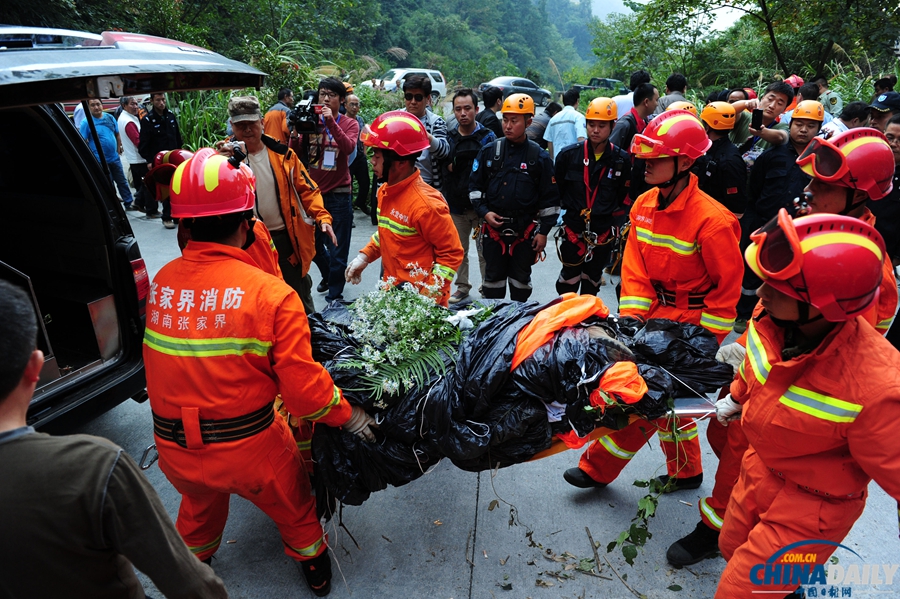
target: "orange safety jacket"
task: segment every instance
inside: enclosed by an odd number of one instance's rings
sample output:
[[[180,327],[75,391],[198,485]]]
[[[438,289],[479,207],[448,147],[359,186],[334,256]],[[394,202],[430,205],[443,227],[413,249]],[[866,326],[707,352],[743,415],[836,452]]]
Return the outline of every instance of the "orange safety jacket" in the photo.
[[[283,274],[278,263],[278,254],[270,233],[265,225],[259,220],[255,220],[254,228],[255,240],[245,251],[263,271],[283,279]],[[179,226],[177,233],[179,248],[183,251],[191,239],[190,230],[185,227]]]
[[[773,323],[769,316],[748,323],[747,354],[739,375],[731,386],[731,396],[744,406],[741,417],[743,432],[763,463],[777,475],[817,494],[839,498],[862,493],[873,478],[895,499],[900,499],[900,447],[896,442],[900,429],[900,354],[861,316],[837,325],[815,350],[789,360],[782,360],[784,330]]]
[[[654,188],[638,197],[630,213],[631,229],[623,255],[621,278],[620,314],[645,318],[664,318],[701,325],[711,331],[721,343],[731,330],[736,316],[736,306],[740,295],[743,270],[743,259],[739,248],[740,226],[734,215],[698,188],[698,178],[691,173],[688,185],[670,205],[661,210],[658,203],[659,189]]]
[[[417,280],[410,272],[410,264],[416,264],[420,268],[433,273],[442,284],[441,306],[448,306],[450,286],[462,261],[464,254],[456,228],[451,218],[447,204],[440,193],[423,181],[417,170],[409,177],[393,185],[383,184],[378,192],[378,228],[367,245],[361,250],[371,262],[381,257],[385,280],[392,277],[399,282]]]
[[[351,408],[324,368],[312,359],[307,318],[298,296],[284,281],[266,273],[241,249],[221,244],[191,240],[181,256],[164,266],[153,280],[149,294],[143,353],[147,374],[147,387],[153,412],[162,418],[187,420],[184,409],[199,409],[199,418],[216,420],[240,417],[270,405],[279,392],[288,411],[301,418],[339,427],[350,418]]]

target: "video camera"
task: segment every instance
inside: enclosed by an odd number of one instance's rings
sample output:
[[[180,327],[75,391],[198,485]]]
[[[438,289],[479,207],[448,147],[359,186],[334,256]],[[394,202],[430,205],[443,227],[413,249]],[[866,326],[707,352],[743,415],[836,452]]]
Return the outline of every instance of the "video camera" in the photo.
[[[295,103],[295,107],[287,114],[287,122],[289,129],[294,131],[299,134],[312,134],[317,133],[317,128],[322,106],[313,104],[312,99],[308,98]]]

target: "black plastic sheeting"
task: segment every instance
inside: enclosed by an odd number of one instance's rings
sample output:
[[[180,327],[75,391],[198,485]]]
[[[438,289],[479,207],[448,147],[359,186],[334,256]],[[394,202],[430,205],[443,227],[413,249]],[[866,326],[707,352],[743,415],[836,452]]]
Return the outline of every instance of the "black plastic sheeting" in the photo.
[[[718,345],[714,336],[699,326],[652,318],[645,324],[637,319],[591,318],[577,326],[564,328],[510,373],[518,333],[543,309],[558,302],[547,304],[489,301],[494,313],[466,337],[459,347],[454,368],[448,355],[445,362],[449,367],[444,377],[435,372],[425,388],[401,389],[399,395],[389,397],[387,409],[376,410],[373,398],[354,390],[359,370],[334,367],[343,359],[349,358],[357,345],[349,333],[350,314],[346,307],[337,304],[309,317],[314,358],[325,366],[350,403],[362,406],[377,420],[376,443],[367,443],[337,428],[317,426],[311,442],[317,482],[343,503],[360,506],[372,492],[412,482],[445,457],[464,470],[481,471],[520,463],[549,448],[554,434],[574,430],[583,437],[599,426],[622,428],[631,413],[652,419],[665,414],[673,397],[712,392],[733,380],[732,367],[714,360]],[[636,361],[650,391],[635,405],[608,408],[602,416],[584,410],[605,369],[620,360]],[[598,325],[632,351],[588,332],[590,325]],[[553,405],[559,420],[550,422],[547,405]]]

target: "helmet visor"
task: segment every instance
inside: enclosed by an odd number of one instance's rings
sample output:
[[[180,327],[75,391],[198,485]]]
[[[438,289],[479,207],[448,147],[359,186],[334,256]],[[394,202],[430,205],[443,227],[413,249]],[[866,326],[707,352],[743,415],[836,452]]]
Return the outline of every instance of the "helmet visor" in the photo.
[[[365,146],[370,147],[375,147],[378,141],[378,135],[372,130],[368,124],[365,124],[359,136],[359,139]]]
[[[843,153],[831,143],[821,138],[814,138],[799,157],[796,162],[806,174],[826,182],[833,182],[841,179],[848,170],[847,162]]]
[[[777,216],[751,235],[752,245],[747,248],[746,257],[752,269],[763,279],[770,278],[780,280],[786,280],[800,273],[802,262],[802,253],[798,236],[792,220],[786,210],[782,207]]]
[[[635,156],[642,159],[649,159],[671,157],[676,154],[664,145],[662,141],[650,138],[642,134],[636,134],[633,139],[631,144],[630,153]]]

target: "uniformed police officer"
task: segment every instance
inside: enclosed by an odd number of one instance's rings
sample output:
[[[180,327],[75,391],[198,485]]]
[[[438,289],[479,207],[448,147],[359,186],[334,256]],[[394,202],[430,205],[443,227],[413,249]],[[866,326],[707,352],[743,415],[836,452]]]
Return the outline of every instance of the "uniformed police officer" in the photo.
[[[615,146],[608,140],[618,116],[616,103],[608,98],[594,98],[585,112],[588,140],[568,146],[560,151],[555,161],[555,173],[560,196],[561,207],[565,209],[563,224],[557,236],[557,247],[562,267],[556,286],[558,293],[574,292],[589,295],[596,295],[602,282],[603,267],[608,264],[613,245],[613,213],[623,207],[631,176],[631,160],[626,150]]]
[[[828,80],[824,75],[818,75],[814,82],[818,86],[819,94],[818,101],[823,104],[824,110],[836,118],[840,116],[843,109],[843,100],[837,93],[829,89]]]
[[[558,219],[559,197],[549,154],[533,141],[527,139],[525,132],[534,114],[534,101],[527,94],[511,94],[502,106],[504,138],[482,148],[474,164],[469,186],[471,201],[475,212],[486,221],[482,227],[483,247],[486,269],[483,285],[483,297],[491,299],[504,299],[509,278],[510,298],[516,301],[526,301],[532,293],[531,268],[545,248],[547,236]]]
[[[736,110],[729,102],[713,102],[706,105],[699,116],[712,145],[705,155],[699,158],[692,170],[698,176],[700,189],[712,197],[740,218],[747,204],[747,179],[746,166],[740,153],[729,137],[736,120]]]

